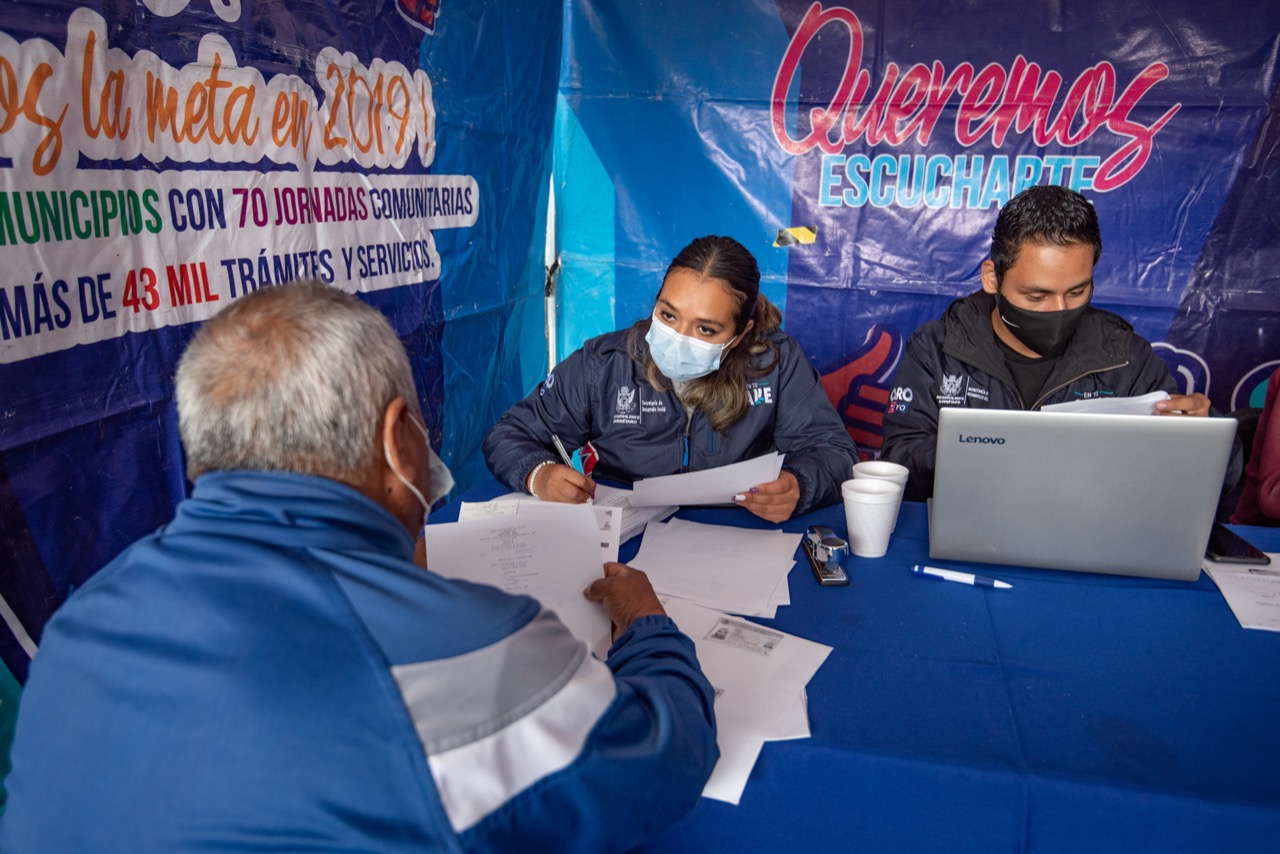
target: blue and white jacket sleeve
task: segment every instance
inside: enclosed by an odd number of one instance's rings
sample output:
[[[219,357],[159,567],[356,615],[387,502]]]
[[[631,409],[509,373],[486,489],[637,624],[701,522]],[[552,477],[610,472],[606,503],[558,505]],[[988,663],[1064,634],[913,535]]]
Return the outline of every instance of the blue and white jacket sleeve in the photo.
[[[694,806],[717,758],[711,688],[699,670],[692,643],[668,617],[642,617],[612,646],[607,664],[591,656],[554,615],[545,610],[503,640],[459,657],[392,669],[418,730],[442,807],[463,848],[470,851],[517,851],[598,852],[627,850],[676,820]]]

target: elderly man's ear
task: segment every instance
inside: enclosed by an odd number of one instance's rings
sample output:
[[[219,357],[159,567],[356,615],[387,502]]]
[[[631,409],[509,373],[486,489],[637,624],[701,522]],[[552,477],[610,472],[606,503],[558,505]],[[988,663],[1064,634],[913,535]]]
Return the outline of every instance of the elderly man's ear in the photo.
[[[380,454],[377,476],[380,497],[375,499],[392,513],[412,532],[417,533],[423,525],[426,510],[422,503],[430,491],[428,467],[429,461],[422,433],[413,422],[413,409],[403,397],[397,397],[388,404],[383,413],[379,433],[384,452]],[[416,495],[405,481],[421,493]]]

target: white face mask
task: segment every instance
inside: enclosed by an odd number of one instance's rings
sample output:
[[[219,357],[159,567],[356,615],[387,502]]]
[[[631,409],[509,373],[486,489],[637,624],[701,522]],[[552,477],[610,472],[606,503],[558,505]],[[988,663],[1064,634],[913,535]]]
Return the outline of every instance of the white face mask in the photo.
[[[384,459],[396,478],[411,491],[424,510],[424,521],[430,510],[430,505],[453,488],[454,480],[448,468],[432,449],[426,428],[416,419],[409,415],[410,420],[423,436],[428,455],[428,471],[430,483],[430,502],[423,496],[420,490],[405,478],[392,462],[388,450],[384,443]]]
[[[681,334],[661,321],[655,313],[646,337],[651,356],[659,370],[668,378],[676,382],[685,382],[707,376],[719,368],[723,353],[733,341],[722,344],[711,343]]]

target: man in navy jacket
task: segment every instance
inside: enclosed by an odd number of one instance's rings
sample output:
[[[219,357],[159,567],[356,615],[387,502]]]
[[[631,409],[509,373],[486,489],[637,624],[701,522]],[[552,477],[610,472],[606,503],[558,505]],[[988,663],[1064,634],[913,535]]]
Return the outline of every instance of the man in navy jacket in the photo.
[[[339,851],[607,851],[629,849],[694,805],[717,757],[711,694],[689,641],[663,612],[644,574],[614,563],[587,591],[618,628],[607,662],[600,662],[535,600],[431,574],[412,560],[426,510],[430,455],[407,359],[386,319],[354,297],[313,281],[260,291],[233,304],[199,332],[180,362],[176,384],[180,428],[194,489],[168,526],[134,544],[73,594],[46,627],[18,713],[7,813],[0,820],[0,848],[7,852]]]
[[[1181,395],[1165,364],[1123,318],[1090,305],[1094,292],[1093,269],[1101,253],[1101,233],[1093,206],[1080,194],[1060,186],[1033,186],[1018,194],[1001,210],[993,234],[991,256],[981,265],[982,290],[952,303],[942,318],[920,327],[909,340],[896,376],[883,426],[883,459],[905,465],[910,471],[905,497],[913,501],[932,497],[938,413],[942,406],[1035,410],[1049,404],[1105,396],[1138,396],[1162,389],[1172,396],[1156,405],[1158,415],[1209,416],[1211,403],[1204,394]],[[1227,475],[1228,486],[1238,477],[1241,458],[1238,447]]]

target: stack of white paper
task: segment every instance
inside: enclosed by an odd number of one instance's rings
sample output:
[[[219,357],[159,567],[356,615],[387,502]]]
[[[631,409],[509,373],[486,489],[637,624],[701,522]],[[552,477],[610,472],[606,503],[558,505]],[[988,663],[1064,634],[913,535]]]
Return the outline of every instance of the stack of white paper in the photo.
[[[737,805],[764,741],[809,737],[804,688],[830,652],[832,648],[673,598],[666,598],[662,601],[669,615],[694,642],[702,669],[715,690],[715,710],[720,758],[703,792],[705,796]]]
[[[640,550],[629,565],[646,572],[658,593],[693,601],[706,607],[738,614],[773,617],[779,604],[789,604],[789,590],[786,579],[795,562],[794,557],[802,535],[773,530],[756,530],[691,522],[674,518],[668,523],[652,522],[647,526]]]

